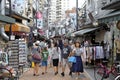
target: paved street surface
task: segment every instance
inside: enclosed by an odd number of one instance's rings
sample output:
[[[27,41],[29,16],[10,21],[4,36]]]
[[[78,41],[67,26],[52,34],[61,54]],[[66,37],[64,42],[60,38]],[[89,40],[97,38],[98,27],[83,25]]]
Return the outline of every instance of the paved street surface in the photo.
[[[38,76],[33,76],[33,72],[32,69],[30,69],[26,72],[20,77],[20,80],[75,80],[75,76],[73,73],[73,77],[71,77],[67,74],[69,74],[69,70],[67,69],[65,73],[66,74],[65,77],[63,77],[60,75],[61,71],[61,67],[59,73],[59,74],[55,76],[54,73],[53,68],[49,68],[48,71],[48,73],[43,75],[42,75],[40,71],[40,75]],[[85,72],[81,74],[79,79],[77,80],[90,80],[90,79],[86,73]],[[40,69],[41,72],[43,70]]]

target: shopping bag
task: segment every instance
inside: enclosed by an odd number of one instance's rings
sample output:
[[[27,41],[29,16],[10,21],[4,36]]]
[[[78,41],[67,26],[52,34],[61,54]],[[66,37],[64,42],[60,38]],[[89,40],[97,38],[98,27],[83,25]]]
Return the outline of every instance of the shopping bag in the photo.
[[[68,62],[75,63],[76,63],[76,57],[72,56],[70,57],[68,57]]]
[[[32,63],[32,67],[33,69],[35,65],[33,61]]]

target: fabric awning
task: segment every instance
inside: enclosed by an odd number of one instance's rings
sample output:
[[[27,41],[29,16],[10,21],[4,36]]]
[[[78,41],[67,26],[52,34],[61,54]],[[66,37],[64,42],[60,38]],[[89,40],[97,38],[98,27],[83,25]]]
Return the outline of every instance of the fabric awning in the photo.
[[[16,24],[12,24],[12,29],[11,27],[12,31],[13,32],[23,32],[27,33],[30,32],[30,28],[29,27],[19,23],[14,23]],[[5,26],[5,31],[9,31],[9,29],[10,25],[8,24],[6,25]]]
[[[101,23],[105,23],[109,22],[116,21],[120,20],[120,11],[112,13],[110,13],[98,19],[98,22]]]
[[[11,23],[15,23],[15,19],[7,16],[3,15],[0,14],[0,22]]]
[[[82,35],[89,32],[93,31],[101,27],[96,27],[98,28],[90,28],[82,29],[71,34],[78,35]]]

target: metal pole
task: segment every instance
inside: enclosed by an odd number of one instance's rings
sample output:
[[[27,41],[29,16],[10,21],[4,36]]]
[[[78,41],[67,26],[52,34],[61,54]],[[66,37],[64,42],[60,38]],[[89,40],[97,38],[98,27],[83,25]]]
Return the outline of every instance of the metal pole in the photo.
[[[37,15],[38,9],[37,6],[38,8],[38,3],[37,2],[39,1],[36,0],[36,30],[37,28]],[[36,38],[37,40],[37,36],[36,34]],[[37,32],[38,34],[38,29]]]
[[[9,31],[9,40],[11,40],[12,30],[12,24],[10,24]],[[11,0],[9,0],[9,14],[10,18],[12,14],[11,8],[12,10],[11,5]]]
[[[111,52],[112,60],[112,65],[114,61],[114,32],[113,30],[112,39],[112,54]]]
[[[76,0],[76,30],[78,30],[78,0]]]

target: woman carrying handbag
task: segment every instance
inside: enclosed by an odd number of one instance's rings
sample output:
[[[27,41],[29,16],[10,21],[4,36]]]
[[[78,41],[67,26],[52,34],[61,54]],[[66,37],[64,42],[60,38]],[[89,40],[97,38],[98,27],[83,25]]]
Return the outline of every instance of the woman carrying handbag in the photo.
[[[39,76],[39,65],[41,61],[40,49],[39,44],[38,42],[35,42],[32,49],[32,60],[34,63],[34,64],[33,76]]]
[[[81,72],[82,74],[83,70],[83,64],[81,56],[83,56],[83,52],[80,47],[80,43],[79,42],[75,42],[75,47],[72,52],[72,54],[75,58],[75,62],[72,63],[72,67],[71,71],[75,73],[76,75],[76,79],[78,79]]]

